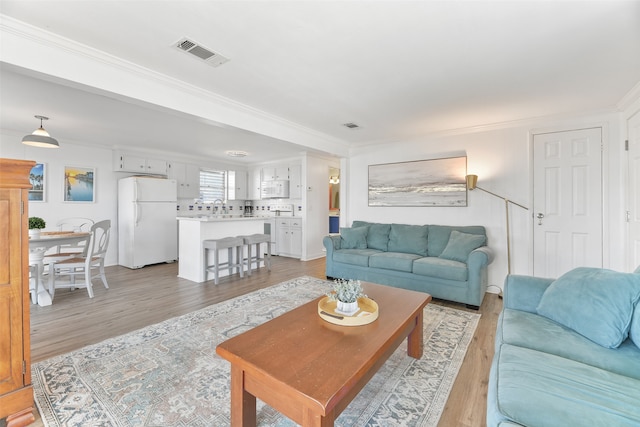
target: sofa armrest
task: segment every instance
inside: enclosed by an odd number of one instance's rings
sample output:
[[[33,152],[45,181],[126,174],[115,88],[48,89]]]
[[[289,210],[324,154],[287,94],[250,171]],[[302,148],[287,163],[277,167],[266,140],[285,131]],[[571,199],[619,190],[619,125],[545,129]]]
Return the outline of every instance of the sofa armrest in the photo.
[[[530,276],[518,275],[510,275],[505,279],[504,290],[504,308],[516,309],[533,313],[537,313],[537,307],[545,291],[555,279],[542,278]]]
[[[467,264],[470,269],[473,266],[487,266],[492,262],[494,258],[494,254],[492,250],[487,246],[483,246],[472,251],[469,255],[467,259]]]
[[[327,251],[327,255],[333,254],[333,250],[340,249],[341,247],[341,237],[338,235],[333,235],[331,236],[325,236],[323,239],[323,244],[325,247]]]

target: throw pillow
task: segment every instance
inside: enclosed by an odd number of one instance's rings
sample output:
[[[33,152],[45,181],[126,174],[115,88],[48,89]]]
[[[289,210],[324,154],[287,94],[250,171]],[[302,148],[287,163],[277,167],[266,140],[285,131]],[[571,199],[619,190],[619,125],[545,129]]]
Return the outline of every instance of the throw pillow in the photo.
[[[607,348],[616,348],[627,338],[635,305],[640,298],[640,275],[631,273],[622,273],[604,269],[581,267],[567,272],[551,284],[544,293],[537,308],[537,313],[573,330],[600,345]]]
[[[486,236],[482,235],[477,235],[459,232],[460,231],[452,230],[449,240],[445,248],[439,257],[442,258],[466,263],[468,256],[474,250],[486,244]]]
[[[629,336],[635,345],[640,349],[640,302],[636,303],[634,312],[632,316],[631,324],[629,332]]]
[[[388,249],[388,245],[390,229],[391,228],[390,224],[371,224],[368,231],[367,236],[367,247],[373,249],[381,250],[386,252]]]
[[[368,227],[364,226],[363,227],[351,228],[340,228],[341,242],[341,249],[367,249],[367,244],[366,237],[367,235]]]

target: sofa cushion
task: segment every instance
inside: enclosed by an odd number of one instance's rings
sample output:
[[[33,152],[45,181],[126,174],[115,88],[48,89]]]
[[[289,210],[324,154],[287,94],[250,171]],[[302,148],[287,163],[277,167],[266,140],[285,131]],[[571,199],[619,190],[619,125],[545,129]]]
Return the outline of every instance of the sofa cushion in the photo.
[[[447,245],[439,257],[466,263],[468,256],[474,250],[486,244],[486,236],[459,232],[460,231],[453,230],[450,235]]]
[[[369,267],[408,272],[412,272],[413,261],[421,257],[418,255],[405,253],[389,252],[383,252],[381,253],[371,255],[369,259]]]
[[[498,347],[504,343],[552,354],[640,380],[640,350],[630,340],[626,340],[616,349],[610,349],[601,346],[572,330],[543,316],[527,312],[505,308],[499,319],[496,334],[496,343]]]
[[[552,283],[544,293],[537,308],[538,313],[572,329],[600,345],[609,348],[617,348],[627,337],[635,304],[640,298],[640,276],[632,273],[622,273],[603,269],[580,267],[566,273]]]
[[[422,225],[391,224],[391,228],[389,236],[388,251],[393,252],[411,253],[423,256],[427,256],[427,240],[428,226]]]
[[[340,249],[333,252],[333,261],[342,263],[367,267],[369,266],[369,257],[374,254],[381,252],[376,250],[370,249]]]
[[[341,244],[342,249],[367,249],[367,237],[368,227],[359,227],[357,228],[340,228]]]
[[[373,249],[384,251],[388,251],[388,243],[391,226],[390,224],[371,224],[368,229],[367,238],[367,247]]]
[[[419,275],[432,277],[463,282],[466,282],[468,278],[468,269],[466,264],[461,262],[434,257],[424,257],[414,261],[413,266],[413,273]]]
[[[496,371],[497,391],[497,404],[502,414],[509,419],[525,426],[581,426],[585,425],[602,426],[637,426],[640,419],[640,381],[590,366],[568,359],[533,350],[505,344],[495,356],[499,358]]]
[[[449,242],[450,234],[453,230],[466,233],[486,236],[486,229],[482,226],[460,226],[458,227],[454,226],[432,225],[428,225],[428,255],[434,257],[439,257]]]

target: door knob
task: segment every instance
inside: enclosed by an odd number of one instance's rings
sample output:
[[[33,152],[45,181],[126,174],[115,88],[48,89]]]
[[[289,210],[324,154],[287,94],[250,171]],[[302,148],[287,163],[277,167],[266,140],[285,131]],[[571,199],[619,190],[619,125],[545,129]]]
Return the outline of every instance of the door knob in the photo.
[[[541,225],[542,225],[542,219],[544,218],[544,214],[543,213],[539,213],[538,212],[537,217],[539,220],[538,224]]]

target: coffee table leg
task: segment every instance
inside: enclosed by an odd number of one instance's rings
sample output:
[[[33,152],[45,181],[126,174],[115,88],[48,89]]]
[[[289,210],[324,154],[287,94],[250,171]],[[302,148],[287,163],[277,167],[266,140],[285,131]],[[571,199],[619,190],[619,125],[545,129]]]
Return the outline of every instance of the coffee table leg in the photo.
[[[252,395],[244,390],[244,380],[245,372],[239,367],[232,365],[231,370],[231,426],[256,427],[256,398]]]
[[[333,427],[334,423],[335,415],[333,411],[332,411],[325,416],[324,417],[318,414],[312,412],[308,409],[303,410],[303,414],[302,427]]]
[[[423,353],[423,311],[421,310],[415,319],[416,323],[415,327],[412,332],[408,336],[408,347],[407,352],[409,356],[418,359],[422,357]]]

